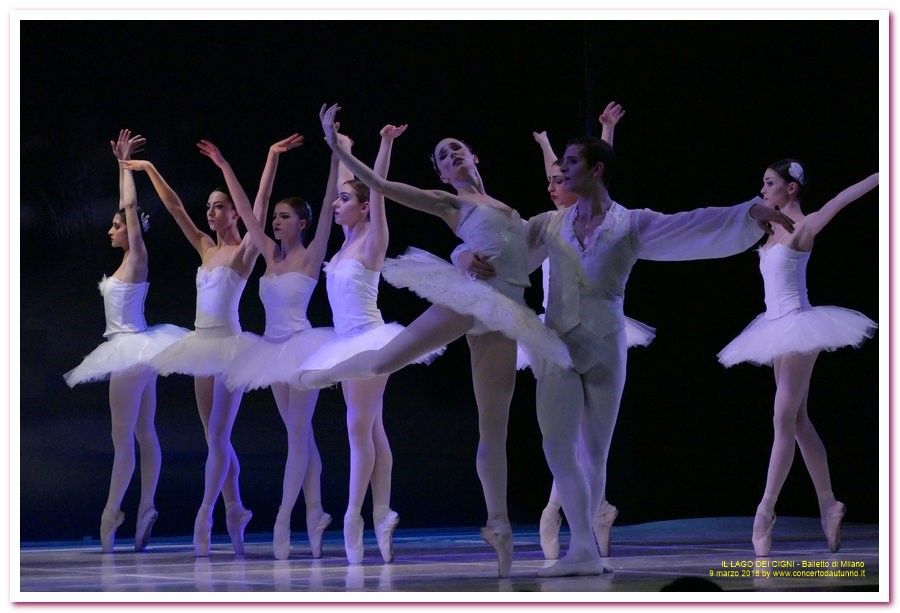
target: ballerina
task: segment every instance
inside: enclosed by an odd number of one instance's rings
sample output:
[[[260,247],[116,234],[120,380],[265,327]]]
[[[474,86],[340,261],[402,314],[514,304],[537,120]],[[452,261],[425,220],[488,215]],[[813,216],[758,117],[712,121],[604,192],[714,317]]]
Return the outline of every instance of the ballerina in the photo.
[[[336,337],[302,362],[294,362],[294,368],[325,369],[361,351],[379,349],[403,332],[404,327],[396,323],[385,323],[377,305],[378,283],[385,258],[389,238],[383,194],[352,178],[341,182],[335,202],[335,222],[342,226],[345,238],[341,247],[331,258],[326,267],[328,297],[332,308]],[[361,512],[367,489],[372,489],[373,522],[378,545],[383,561],[389,564],[393,559],[393,533],[399,522],[399,514],[390,508],[393,458],[383,420],[383,397],[388,377],[387,373],[365,380],[350,378],[341,382],[347,410],[347,423],[351,460],[348,505],[343,524],[345,551],[349,564],[360,564],[364,556],[363,538],[364,524]],[[381,141],[375,164],[375,173],[382,177],[387,175],[393,141],[405,131],[407,126],[386,125],[381,131]],[[437,353],[429,352],[417,357],[419,362],[429,362]],[[338,135],[341,145],[349,149],[352,143],[345,135]]]
[[[148,289],[148,255],[142,234],[149,229],[149,217],[138,208],[132,171],[119,167],[120,207],[114,215],[108,235],[114,248],[124,250],[122,261],[111,277],[104,276],[99,285],[106,318],[105,342],[93,351],[75,368],[63,375],[69,387],[90,381],[109,380],[109,398],[114,455],[108,498],[101,517],[100,536],[102,552],[113,552],[116,530],[125,521],[121,504],[135,469],[135,438],[140,448],[140,474],[141,490],[134,541],[135,551],[144,551],[149,541],[152,527],[159,516],[154,503],[161,465],[161,450],[155,425],[157,373],[150,367],[150,360],[158,353],[181,338],[188,331],[166,323],[148,328],[145,322],[143,308]],[[109,141],[116,160],[129,160],[132,154],[141,151],[146,139],[123,128],[115,142]]]
[[[252,241],[266,262],[266,271],[260,279],[259,293],[266,312],[265,336],[247,335],[237,348],[235,357],[224,375],[228,389],[254,389],[270,387],[287,433],[288,449],[283,479],[283,493],[273,532],[273,552],[276,559],[288,559],[291,548],[291,515],[302,488],[306,507],[307,532],[313,558],[322,556],[322,534],[331,522],[331,516],[323,510],[321,502],[321,460],[311,424],[319,392],[294,390],[287,385],[292,369],[290,365],[307,357],[318,347],[333,337],[332,328],[312,328],[306,317],[306,310],[315,286],[331,230],[338,158],[332,157],[328,186],[313,240],[304,248],[303,235],[312,222],[312,213],[306,201],[298,197],[285,198],[274,204],[272,224],[275,240],[269,237],[254,215],[249,199],[229,164],[215,145],[203,139],[197,147],[221,169],[239,215],[244,222]],[[303,136],[295,134],[270,146],[259,189],[264,194],[271,194],[280,154],[303,145]]]
[[[780,211],[795,220],[795,231],[790,235],[778,227],[759,250],[760,268],[764,283],[766,312],[758,316],[717,355],[719,360],[726,368],[741,362],[773,366],[776,385],[774,405],[774,434],[764,494],[755,514],[751,541],[757,556],[769,556],[775,519],[775,504],[791,467],[797,444],[816,490],[823,530],[830,552],[838,552],[841,542],[841,522],[846,513],[846,506],[834,497],[825,447],[810,419],[807,404],[812,371],[819,353],[847,346],[857,347],[874,334],[878,324],[859,312],[834,306],[811,306],[807,297],[806,270],[815,238],[842,209],[878,186],[880,176],[876,173],[842,191],[815,212],[804,214],[801,206],[806,180],[803,165],[795,159],[783,159],[765,169],[761,194],[767,206]]]
[[[300,370],[296,376],[297,386],[322,387],[339,380],[373,378],[397,371],[425,354],[465,335],[470,349],[473,381],[479,418],[479,441],[475,465],[483,488],[488,517],[480,535],[498,554],[498,576],[509,577],[513,555],[513,540],[506,502],[507,475],[506,438],[509,409],[515,381],[516,341],[523,345],[532,360],[567,365],[571,362],[565,347],[524,304],[523,294],[528,282],[524,227],[516,211],[487,194],[477,170],[477,158],[459,139],[445,138],[435,148],[434,164],[444,182],[452,185],[458,194],[437,190],[425,190],[382,178],[353,156],[338,137],[334,122],[339,105],[323,106],[320,115],[327,142],[347,166],[364,184],[401,204],[440,217],[457,234],[487,256],[498,274],[488,283],[471,280],[450,264],[420,250],[406,257],[385,262],[384,275],[391,284],[409,288],[434,303],[383,349],[359,353],[326,370]]]
[[[240,494],[239,482],[240,464],[231,442],[231,433],[243,393],[242,389],[229,390],[224,383],[223,374],[234,356],[242,333],[238,313],[240,297],[259,253],[248,234],[242,238],[237,225],[239,216],[225,187],[210,192],[207,204],[207,223],[216,236],[214,240],[194,224],[177,194],[166,182],[152,163],[144,160],[121,161],[125,169],[145,171],[163,203],[201,259],[196,278],[197,294],[195,330],[154,358],[153,364],[161,374],[181,373],[194,376],[196,400],[208,447],[205,469],[203,498],[195,520],[193,539],[195,557],[204,557],[210,554],[213,509],[220,492],[225,502],[227,530],[236,555],[244,555],[244,531],[253,513],[244,507]],[[258,221],[265,218],[270,194],[261,189],[255,201],[253,212]]]

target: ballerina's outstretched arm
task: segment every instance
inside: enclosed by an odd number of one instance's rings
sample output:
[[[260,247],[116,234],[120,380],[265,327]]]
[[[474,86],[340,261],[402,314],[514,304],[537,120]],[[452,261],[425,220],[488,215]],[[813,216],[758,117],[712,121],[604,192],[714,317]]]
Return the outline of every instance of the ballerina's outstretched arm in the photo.
[[[163,204],[190,243],[202,257],[204,252],[215,245],[213,239],[197,227],[191,219],[178,195],[168,184],[152,163],[147,160],[120,160],[120,166],[126,170],[146,172]]]
[[[407,184],[390,181],[382,177],[355,157],[337,137],[338,133],[335,123],[335,115],[341,107],[336,104],[329,107],[323,105],[320,111],[320,117],[325,135],[326,141],[348,168],[365,184],[371,189],[394,201],[414,209],[435,215],[445,220],[451,227],[455,227],[455,219],[463,202],[458,196],[442,190],[424,190]]]
[[[141,228],[142,223],[137,208],[137,198],[134,180],[132,172],[119,165],[119,208],[124,210],[125,220],[129,246],[129,257],[125,259],[124,281],[131,282],[138,279],[145,279],[148,271],[148,256]],[[140,135],[132,136],[129,129],[122,129],[116,142],[110,141],[111,149],[117,160],[130,160],[132,154],[140,152],[147,140]]]
[[[806,216],[803,223],[798,229],[800,236],[798,243],[801,249],[808,250],[811,246],[814,239],[836,215],[848,205],[861,197],[879,185],[879,173],[874,173],[861,181],[843,190],[830,200],[817,211]]]
[[[341,165],[336,155],[332,154],[330,161],[329,175],[314,237],[307,247],[308,253],[307,275],[317,277],[326,253],[334,216],[334,204],[337,197],[339,176],[341,176]]]

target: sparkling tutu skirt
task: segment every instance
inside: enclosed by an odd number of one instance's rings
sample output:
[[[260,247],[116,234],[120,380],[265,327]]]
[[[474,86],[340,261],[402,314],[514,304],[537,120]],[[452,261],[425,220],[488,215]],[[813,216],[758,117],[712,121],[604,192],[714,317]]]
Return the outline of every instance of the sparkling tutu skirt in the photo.
[[[345,334],[335,334],[333,339],[317,350],[300,364],[291,370],[294,371],[320,370],[329,368],[362,352],[380,349],[388,343],[406,328],[400,324],[396,323],[375,324],[357,332]],[[445,346],[418,357],[410,363],[417,364],[428,364],[444,352]]]
[[[160,353],[151,360],[151,366],[164,376],[175,373],[196,376],[216,376],[225,373],[237,353],[238,345],[243,338],[253,336],[249,333],[243,332],[236,334],[218,335],[195,331],[187,332],[183,338]]]
[[[85,357],[78,366],[63,375],[70,388],[82,383],[109,379],[111,375],[151,367],[151,359],[189,333],[186,329],[168,324],[162,324],[153,326],[142,332],[115,334]]]
[[[488,283],[471,279],[448,262],[423,250],[410,248],[401,257],[385,259],[382,276],[392,285],[410,290],[433,304],[443,306],[458,313],[473,316],[477,321],[476,326],[485,330],[498,331],[517,342],[531,363],[533,355],[565,368],[571,367],[572,363],[566,346],[553,331],[546,327],[532,310],[509,297]]]
[[[275,383],[289,383],[292,374],[312,355],[337,337],[332,327],[307,328],[283,340],[274,340],[251,334],[242,335],[237,346],[235,358],[226,369],[224,380],[229,389],[245,388],[249,390],[268,387]]]
[[[860,346],[864,340],[873,336],[878,325],[863,314],[853,310],[832,306],[818,306],[791,312],[777,319],[766,319],[765,313],[756,317],[740,334],[718,353],[718,359],[727,368],[741,362],[748,362],[758,365],[771,365],[775,357],[789,353],[810,353],[824,350],[831,351],[844,346]]]

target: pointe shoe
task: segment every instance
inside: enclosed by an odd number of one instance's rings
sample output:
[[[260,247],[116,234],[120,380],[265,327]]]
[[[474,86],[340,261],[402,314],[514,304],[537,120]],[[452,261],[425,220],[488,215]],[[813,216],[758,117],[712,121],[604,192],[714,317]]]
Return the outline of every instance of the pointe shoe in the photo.
[[[569,561],[569,557],[565,556],[553,565],[542,568],[538,570],[538,576],[544,578],[548,578],[574,576],[594,576],[603,574],[611,571],[606,568],[601,559],[595,559],[579,561]]]
[[[138,519],[136,526],[134,545],[135,551],[140,552],[145,550],[149,541],[151,530],[158,517],[158,512],[152,507],[145,510]]]
[[[322,547],[323,533],[332,521],[332,516],[324,512],[320,512],[316,515],[307,515],[306,521],[308,538],[310,543],[310,547],[313,558],[317,559],[322,557]]]
[[[384,563],[390,563],[393,559],[393,541],[392,536],[394,530],[399,523],[399,516],[395,511],[390,510],[381,522],[377,525],[375,530],[377,543],[381,553]]]
[[[210,547],[212,524],[212,520],[211,513],[207,513],[202,511],[199,511],[195,520],[193,540],[194,553],[195,557],[208,557],[210,554]]]
[[[549,507],[545,507],[541,515],[539,527],[540,543],[545,559],[559,559],[560,550],[559,537],[560,528],[562,519],[559,510],[554,510]]]
[[[481,538],[493,547],[498,557],[498,576],[501,578],[506,578],[510,575],[513,557],[513,538],[511,528],[508,521],[499,521],[493,522],[489,521],[487,526],[480,528],[480,534]]]
[[[841,524],[842,520],[846,514],[846,505],[836,500],[821,519],[822,528],[825,535],[829,549],[833,553],[839,551],[841,544]]]
[[[592,521],[592,528],[601,557],[610,557],[611,528],[618,515],[618,511],[616,507],[604,500],[601,504]]]
[[[113,512],[109,512],[105,508],[101,516],[100,537],[101,545],[103,553],[112,553],[115,540],[115,534],[117,529],[124,521],[124,513],[120,510]]]
[[[236,555],[244,555],[245,551],[244,536],[244,531],[247,525],[252,518],[252,511],[244,508],[239,516],[235,513],[230,514],[226,512],[226,523],[227,531],[231,540],[234,551]]]
[[[754,521],[752,537],[751,539],[756,557],[764,557],[769,555],[772,545],[772,537],[776,516],[774,513],[769,517],[763,513],[757,512]]]
[[[299,391],[303,391],[328,388],[336,386],[336,382],[321,379],[317,374],[323,372],[320,370],[298,370],[291,376],[290,381],[291,387]]]
[[[283,519],[279,511],[273,530],[273,553],[276,560],[284,560],[289,557],[291,549],[290,513]]]
[[[348,563],[353,564],[362,564],[364,553],[363,539],[364,523],[362,516],[345,515],[343,529],[345,550]]]

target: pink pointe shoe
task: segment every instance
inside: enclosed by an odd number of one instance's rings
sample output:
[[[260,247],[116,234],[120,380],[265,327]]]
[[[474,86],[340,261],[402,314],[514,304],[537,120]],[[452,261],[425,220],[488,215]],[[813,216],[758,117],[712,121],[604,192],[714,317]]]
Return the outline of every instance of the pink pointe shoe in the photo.
[[[245,551],[244,535],[244,531],[247,525],[252,518],[252,511],[248,509],[242,509],[240,513],[226,513],[226,526],[234,551],[236,555],[244,555]]]
[[[194,553],[195,557],[208,557],[210,554],[210,547],[212,523],[211,511],[207,512],[202,507],[195,519],[193,541]]]
[[[829,549],[833,553],[839,551],[841,544],[841,523],[845,515],[847,510],[845,505],[839,501],[835,501],[821,519],[822,528],[825,535]]]
[[[772,545],[772,537],[776,516],[774,513],[770,517],[763,513],[757,512],[754,521],[752,537],[751,539],[756,557],[764,557],[769,555]]]
[[[389,563],[393,561],[393,541],[392,537],[394,530],[399,523],[399,515],[391,509],[384,518],[376,527],[376,538],[380,552],[385,563]]]
[[[115,541],[115,534],[117,529],[124,522],[125,514],[120,510],[112,512],[105,508],[101,516],[100,537],[102,553],[112,553]]]
[[[291,549],[291,545],[290,512],[284,518],[279,510],[273,530],[273,554],[276,560],[285,560],[289,557]]]
[[[510,576],[513,557],[513,537],[510,524],[505,520],[489,520],[487,526],[480,528],[480,537],[494,549],[498,557],[498,576],[501,578],[506,578]]]
[[[549,507],[545,507],[541,515],[539,527],[540,543],[545,559],[550,560],[559,559],[560,555],[559,533],[562,519],[559,510],[554,510]]]
[[[140,552],[145,550],[149,541],[152,528],[158,517],[158,513],[155,508],[151,507],[143,512],[138,519],[136,526],[134,545],[135,551]]]
[[[322,376],[322,370],[298,370],[291,376],[290,383],[291,387],[299,391],[303,391],[336,387],[336,382],[330,381]]]
[[[611,528],[618,515],[618,511],[616,507],[604,500],[597,511],[592,521],[592,527],[596,541],[601,557],[610,557]]]
[[[346,556],[349,564],[361,564],[363,560],[364,556],[363,534],[364,530],[364,522],[362,517],[358,515],[345,515],[343,531]]]
[[[317,559],[322,557],[322,549],[323,533],[327,527],[332,523],[332,515],[321,511],[316,514],[307,515],[306,519],[307,531],[312,557]]]

